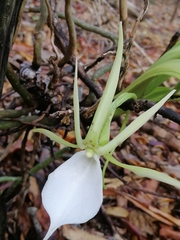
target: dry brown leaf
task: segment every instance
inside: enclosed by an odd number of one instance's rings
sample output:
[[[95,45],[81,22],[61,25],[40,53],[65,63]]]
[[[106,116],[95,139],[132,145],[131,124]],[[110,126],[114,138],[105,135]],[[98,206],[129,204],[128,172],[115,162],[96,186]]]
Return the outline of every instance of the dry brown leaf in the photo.
[[[138,210],[134,210],[130,211],[129,216],[129,220],[133,225],[134,226],[138,228],[143,236],[147,237],[147,234],[154,235],[154,234],[157,230],[157,225],[158,224],[154,223],[154,218],[143,212],[137,209]]]
[[[159,234],[159,235],[165,239],[170,239],[168,238],[175,240],[179,240],[180,238],[180,232],[178,231],[173,230],[171,227],[167,226],[164,226],[160,229]]]
[[[128,217],[129,213],[130,212],[126,209],[122,207],[109,207],[105,208],[106,213],[109,215],[116,217],[124,217],[124,218]]]
[[[41,225],[44,230],[47,231],[49,227],[50,223],[50,220],[48,215],[42,204],[41,205],[41,206],[38,210],[36,214],[37,218],[37,219]]]
[[[171,226],[176,225],[176,226],[180,226],[180,219],[178,219],[169,214],[158,209],[150,205],[142,205],[142,203],[136,199],[137,198],[131,196],[127,194],[124,195],[124,196],[135,205],[152,216],[158,220]]]
[[[154,201],[155,197],[156,196],[145,193],[141,191],[138,191],[135,196],[137,199],[143,203],[147,204],[151,204]],[[156,180],[150,179],[146,179],[144,180],[143,178],[142,185],[143,189],[148,189],[148,191],[155,192],[157,191],[157,186],[158,188],[159,182]]]
[[[69,131],[64,139],[65,140],[72,143],[75,142],[76,138],[75,139],[75,134],[72,130],[70,133]],[[64,136],[65,132],[65,130],[60,129],[59,128],[58,133],[62,138]]]
[[[69,240],[107,240],[106,238],[90,233],[78,228],[71,225],[64,225],[62,228],[63,236]]]
[[[165,198],[159,198],[158,200],[157,198],[156,207],[157,205],[159,210],[160,209],[162,211],[170,214],[173,208],[174,208],[175,202],[173,199]]]
[[[22,139],[17,139],[19,140],[15,141],[11,147],[10,151],[11,153],[22,148]],[[33,151],[33,141],[31,140],[27,140],[25,148],[25,150],[29,152]]]
[[[152,206],[149,206],[149,209],[153,211],[153,212],[158,214],[162,216],[173,223],[174,224],[178,226],[180,226],[180,219],[178,219],[169,214],[158,209]]]
[[[106,196],[108,197],[112,196],[110,197],[113,197],[117,196],[117,194],[115,190],[113,189],[115,188],[111,188],[107,189],[103,189],[103,196],[106,197]]]
[[[125,184],[121,183],[123,182],[121,181],[117,178],[104,178],[104,182],[106,187],[106,189],[111,188],[116,189],[121,186]]]
[[[175,151],[179,153],[180,153],[180,139],[176,138],[173,134],[165,129],[162,128],[155,123],[149,122],[148,122],[142,127],[143,131],[149,132],[150,131],[152,135],[167,145]]]
[[[144,205],[135,198],[127,194],[124,194],[125,197],[137,207],[139,208],[148,214],[153,217],[157,220],[161,221],[161,222],[171,226],[173,226],[173,223],[169,220],[158,214],[152,211],[153,210],[149,208],[151,207],[147,205]]]
[[[25,205],[21,207],[18,217],[18,225],[21,230],[23,234],[21,235],[26,236],[31,227],[31,223],[30,218],[26,210],[26,206]]]
[[[29,197],[31,200],[35,207],[39,208],[41,204],[41,196],[40,191],[36,178],[32,176],[30,176],[29,181],[30,186],[29,187]]]

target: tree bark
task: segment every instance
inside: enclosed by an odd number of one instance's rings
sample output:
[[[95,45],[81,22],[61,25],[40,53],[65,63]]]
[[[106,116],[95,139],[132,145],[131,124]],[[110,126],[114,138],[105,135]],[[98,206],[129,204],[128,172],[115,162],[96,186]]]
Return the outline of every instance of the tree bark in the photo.
[[[19,11],[20,11],[23,0],[0,0],[0,12],[1,10],[0,17],[0,97],[1,99],[2,90],[4,82],[4,80],[6,72],[6,68],[9,54],[11,47],[13,35],[14,35],[18,21]]]

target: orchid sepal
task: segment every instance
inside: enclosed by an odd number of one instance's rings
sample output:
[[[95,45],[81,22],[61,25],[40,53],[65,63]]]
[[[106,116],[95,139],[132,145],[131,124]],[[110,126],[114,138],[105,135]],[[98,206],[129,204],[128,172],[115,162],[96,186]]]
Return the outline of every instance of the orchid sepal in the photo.
[[[145,177],[153,179],[161,182],[166,183],[175,187],[179,189],[180,189],[180,181],[176,179],[173,178],[167,174],[163,172],[161,172],[151,169],[143,167],[135,166],[130,165],[121,163],[115,159],[112,155],[108,154],[104,155],[104,156],[107,160],[107,161],[112,163],[113,164],[128,170],[132,172],[141,177]]]
[[[97,109],[94,116],[93,120],[86,137],[84,141],[85,144],[91,143],[94,146],[98,146],[98,140],[104,124],[108,115],[114,96],[117,86],[118,83],[120,70],[122,58],[123,48],[123,39],[122,22],[120,22],[119,27],[119,39],[117,48],[117,52],[111,71],[105,88],[101,99]],[[102,119],[102,111],[104,116]]]
[[[36,128],[38,129],[34,129],[31,131],[41,133],[48,137],[49,138],[53,141],[57,142],[59,144],[65,145],[65,146],[73,148],[78,148],[78,145],[76,144],[71,143],[65,140],[56,134],[46,129],[40,128]]]
[[[111,152],[112,149],[122,143],[128,138],[141,127],[157,112],[160,108],[176,91],[177,90],[172,90],[171,92],[167,94],[164,98],[148,110],[142,114],[138,117],[132,122],[121,132],[112,140],[108,143],[106,145],[98,147],[96,152],[100,155],[103,155],[107,153]]]

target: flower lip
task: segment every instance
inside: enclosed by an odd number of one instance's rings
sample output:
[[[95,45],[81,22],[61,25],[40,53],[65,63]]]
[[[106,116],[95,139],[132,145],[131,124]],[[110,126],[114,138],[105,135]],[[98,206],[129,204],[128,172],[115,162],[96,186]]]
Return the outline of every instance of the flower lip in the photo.
[[[95,216],[99,210],[102,203],[103,197],[103,192],[102,173],[99,159],[97,155],[93,153],[93,156],[88,158],[86,155],[86,150],[75,153],[68,161],[67,161],[60,166],[53,172],[50,174],[48,179],[43,189],[42,194],[42,198],[43,204],[46,210],[50,217],[51,224],[46,237],[44,238],[46,239],[59,227],[65,224],[78,224],[86,222]]]

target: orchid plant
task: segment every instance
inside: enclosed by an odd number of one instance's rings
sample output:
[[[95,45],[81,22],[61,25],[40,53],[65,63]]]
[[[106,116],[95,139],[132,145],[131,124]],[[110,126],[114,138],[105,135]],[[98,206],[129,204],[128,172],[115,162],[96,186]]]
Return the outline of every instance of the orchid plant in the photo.
[[[151,178],[170,184],[180,189],[180,182],[164,173],[146,168],[128,165],[121,163],[113,157],[113,153],[116,147],[124,141],[136,131],[153,116],[164,103],[174,94],[175,90],[171,91],[160,101],[150,109],[139,116],[110,141],[110,125],[116,108],[129,99],[136,99],[135,93],[123,92],[114,100],[115,93],[118,82],[122,57],[123,45],[122,25],[120,22],[119,33],[119,38],[117,52],[103,95],[98,106],[91,124],[85,139],[82,139],[80,125],[79,106],[77,77],[77,61],[76,63],[73,100],[74,104],[74,116],[76,144],[70,143],[53,133],[45,129],[38,128],[32,131],[42,133],[55,142],[74,148],[79,149],[71,158],[61,165],[53,172],[49,176],[47,181],[42,191],[42,201],[45,208],[50,217],[50,226],[44,240],[47,240],[57,228],[65,224],[78,224],[83,223],[94,217],[99,210],[103,200],[103,175],[107,166],[108,161],[120,167],[127,169],[140,176]],[[104,167],[103,174],[101,168],[100,159],[102,155],[107,161]]]

